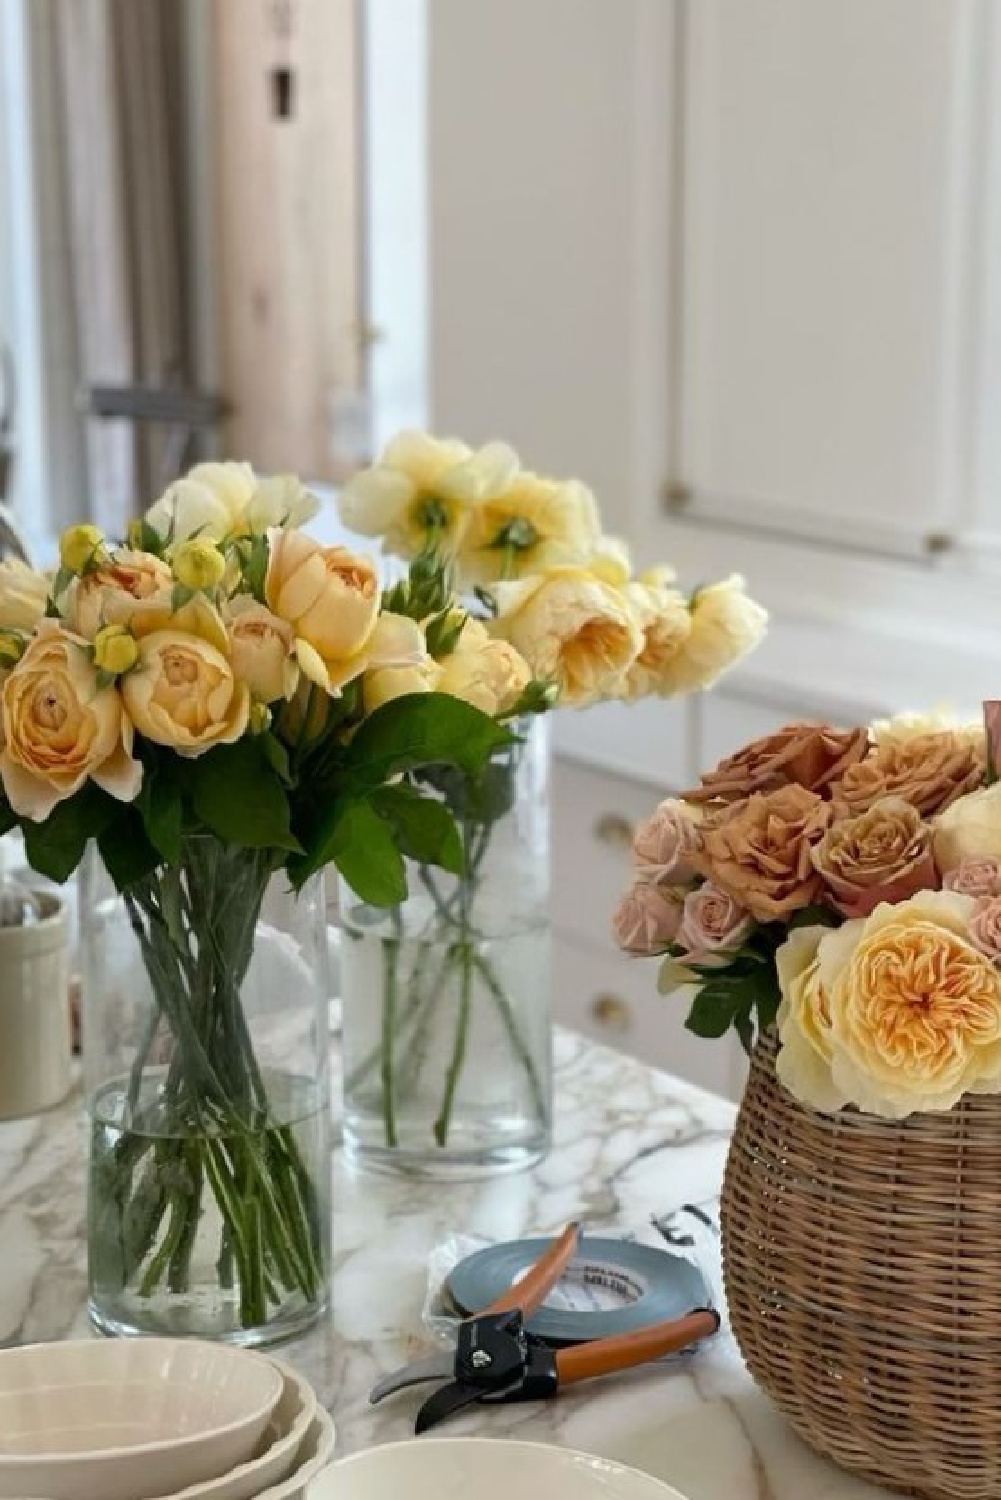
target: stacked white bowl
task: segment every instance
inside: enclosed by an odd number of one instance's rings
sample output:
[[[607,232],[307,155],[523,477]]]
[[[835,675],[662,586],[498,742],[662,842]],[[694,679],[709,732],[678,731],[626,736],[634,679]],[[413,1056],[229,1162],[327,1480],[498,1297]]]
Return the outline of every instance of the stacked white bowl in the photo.
[[[0,1500],[305,1500],[307,1485],[331,1459],[335,1437],[333,1423],[307,1382],[286,1365],[262,1354],[199,1340],[152,1339],[50,1343],[0,1351]]]

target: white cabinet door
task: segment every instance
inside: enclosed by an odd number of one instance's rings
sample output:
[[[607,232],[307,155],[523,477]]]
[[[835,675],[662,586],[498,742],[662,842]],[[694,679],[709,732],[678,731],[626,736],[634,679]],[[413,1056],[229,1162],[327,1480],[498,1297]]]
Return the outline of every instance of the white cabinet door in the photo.
[[[805,537],[829,537],[907,554],[921,553],[960,518],[964,485],[965,361],[969,355],[966,297],[976,264],[968,218],[977,193],[977,111],[984,98],[989,18],[977,0],[690,0],[686,7],[682,441],[678,475],[694,492],[690,508]]]

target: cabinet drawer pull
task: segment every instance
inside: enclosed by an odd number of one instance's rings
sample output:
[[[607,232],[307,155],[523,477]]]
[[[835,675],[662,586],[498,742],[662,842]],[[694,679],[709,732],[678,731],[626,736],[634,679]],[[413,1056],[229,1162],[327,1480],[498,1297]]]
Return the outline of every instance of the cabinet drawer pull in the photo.
[[[595,997],[591,1004],[591,1014],[594,1019],[603,1029],[620,1033],[629,1030],[632,1024],[632,1013],[629,1003],[617,995],[610,993],[602,993]]]
[[[599,842],[616,849],[631,849],[634,833],[633,825],[624,815],[613,813],[604,813],[598,817],[594,826],[594,835]]]

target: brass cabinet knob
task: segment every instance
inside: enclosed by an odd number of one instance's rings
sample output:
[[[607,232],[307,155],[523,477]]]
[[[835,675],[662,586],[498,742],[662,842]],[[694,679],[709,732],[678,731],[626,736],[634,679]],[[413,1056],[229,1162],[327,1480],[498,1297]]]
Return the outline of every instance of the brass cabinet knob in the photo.
[[[599,842],[616,849],[627,849],[631,847],[634,834],[634,826],[627,818],[620,814],[608,812],[599,816],[594,825],[594,835]]]
[[[623,1033],[631,1028],[632,1014],[629,1003],[613,993],[601,993],[592,1000],[591,1013],[594,1020],[604,1029],[618,1033]]]

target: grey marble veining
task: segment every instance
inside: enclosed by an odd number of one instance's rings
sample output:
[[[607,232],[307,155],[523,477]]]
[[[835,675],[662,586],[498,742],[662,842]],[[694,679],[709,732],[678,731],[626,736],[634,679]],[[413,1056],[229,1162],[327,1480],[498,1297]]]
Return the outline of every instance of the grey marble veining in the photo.
[[[340,1453],[409,1436],[421,1393],[410,1391],[372,1409],[366,1394],[379,1377],[430,1345],[421,1317],[431,1248],[458,1231],[499,1240],[558,1230],[571,1218],[584,1218],[592,1231],[628,1230],[688,1202],[704,1202],[718,1195],[733,1114],[733,1107],[629,1059],[561,1033],[556,1040],[556,1118],[554,1151],[535,1171],[476,1184],[425,1184],[352,1173],[338,1150],[334,1164],[334,1296],[328,1321],[282,1353],[310,1377],[337,1421]],[[547,1403],[476,1408],[443,1431],[508,1435],[566,1444],[640,1465],[696,1500],[866,1500],[880,1493],[813,1456],[752,1384],[725,1332],[698,1356],[590,1383]],[[47,1116],[0,1125],[0,1344],[77,1336],[85,1333],[85,1135],[78,1096]]]

